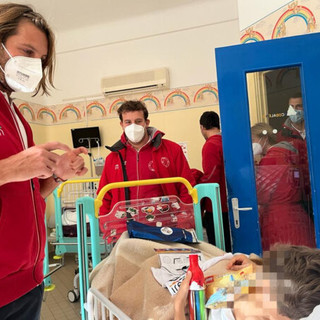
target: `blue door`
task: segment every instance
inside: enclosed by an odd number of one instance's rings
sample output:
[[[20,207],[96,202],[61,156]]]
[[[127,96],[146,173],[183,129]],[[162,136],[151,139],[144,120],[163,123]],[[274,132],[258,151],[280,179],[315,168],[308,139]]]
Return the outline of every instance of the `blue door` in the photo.
[[[255,253],[259,254],[276,242],[287,242],[319,247],[320,243],[319,223],[320,197],[320,107],[319,103],[320,87],[320,33],[226,47],[216,49],[216,57],[219,93],[221,123],[228,194],[228,203],[233,245],[233,252]]]

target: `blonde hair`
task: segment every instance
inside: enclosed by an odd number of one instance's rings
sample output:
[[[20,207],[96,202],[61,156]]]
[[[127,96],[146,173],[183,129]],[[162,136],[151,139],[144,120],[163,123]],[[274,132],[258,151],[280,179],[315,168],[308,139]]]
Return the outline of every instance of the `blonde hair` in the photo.
[[[251,127],[251,132],[253,137],[254,136],[260,138],[267,137],[269,145],[273,145],[277,143],[277,135],[276,137],[277,130],[272,128],[269,124],[260,122],[256,124]]]
[[[5,43],[7,39],[11,36],[16,34],[19,24],[23,21],[27,21],[32,23],[40,30],[46,35],[48,43],[48,50],[46,58],[42,62],[43,76],[36,90],[35,95],[42,89],[43,93],[49,95],[49,90],[47,80],[51,86],[54,87],[53,82],[53,77],[55,65],[55,40],[54,35],[52,31],[48,25],[45,19],[40,14],[36,12],[30,7],[26,5],[11,3],[6,4],[0,4],[0,42]]]

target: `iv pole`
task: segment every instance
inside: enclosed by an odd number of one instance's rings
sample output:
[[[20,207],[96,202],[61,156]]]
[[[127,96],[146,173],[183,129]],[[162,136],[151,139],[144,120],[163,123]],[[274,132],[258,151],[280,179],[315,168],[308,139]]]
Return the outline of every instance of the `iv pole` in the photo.
[[[91,178],[93,178],[93,174],[92,161],[91,142],[91,141],[95,141],[98,145],[99,143],[99,138],[95,137],[90,137],[86,138],[79,138],[78,142],[82,144],[85,141],[89,142],[88,143],[89,149],[88,147],[89,151],[88,153],[90,160],[90,172]]]

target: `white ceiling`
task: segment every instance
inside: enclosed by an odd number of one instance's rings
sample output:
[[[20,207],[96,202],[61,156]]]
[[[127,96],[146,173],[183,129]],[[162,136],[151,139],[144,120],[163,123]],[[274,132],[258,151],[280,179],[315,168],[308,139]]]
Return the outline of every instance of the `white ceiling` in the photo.
[[[205,1],[214,1],[212,0],[129,0],[18,0],[14,2],[30,5],[44,16],[54,31],[58,33],[72,29],[81,27],[124,19],[135,16],[136,17],[153,11],[164,10],[174,7],[187,4],[196,1],[196,2]]]
[[[294,0],[270,0],[266,1],[248,0],[238,0],[239,18],[240,30],[243,30],[253,24],[262,19],[273,12],[282,7],[293,1]],[[250,8],[250,10],[247,9]]]

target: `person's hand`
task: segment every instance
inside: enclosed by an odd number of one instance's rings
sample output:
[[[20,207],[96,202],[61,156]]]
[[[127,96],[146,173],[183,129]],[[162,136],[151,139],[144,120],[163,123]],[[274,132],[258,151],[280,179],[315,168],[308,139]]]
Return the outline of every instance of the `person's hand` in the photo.
[[[64,180],[66,180],[74,176],[81,176],[85,174],[88,170],[85,166],[84,159],[79,155],[82,154],[88,155],[88,150],[84,147],[78,147],[80,148],[73,149],[68,151],[59,157],[58,161],[57,162],[56,168],[54,171],[55,175]]]
[[[254,263],[244,254],[238,254],[240,255],[235,255],[229,262],[226,267],[227,270],[231,270],[236,271],[240,270]]]
[[[180,286],[179,290],[174,299],[174,320],[185,320],[185,308],[187,304],[189,289],[190,282],[192,275],[191,271],[188,271],[185,278],[182,282]]]
[[[50,142],[35,146],[29,148],[5,159],[1,160],[1,184],[16,181],[25,181],[36,177],[45,179],[51,176],[56,168],[60,156],[52,151],[55,150],[62,150],[67,152],[71,150],[67,145],[57,142]]]

